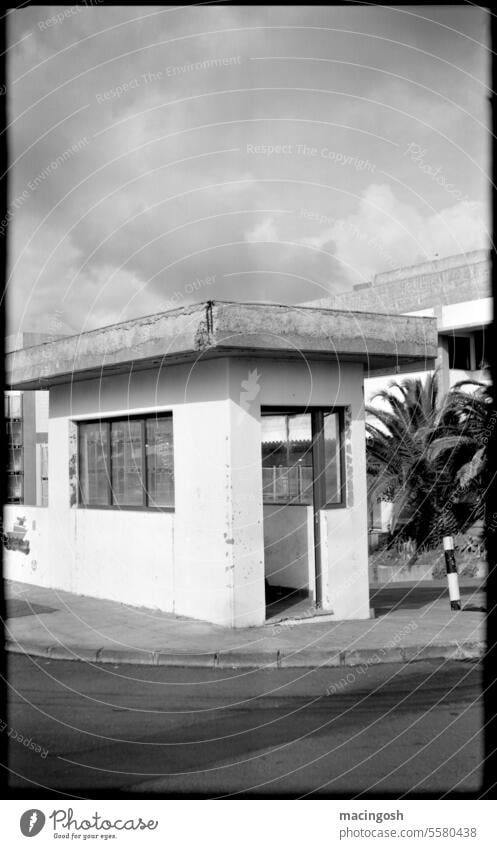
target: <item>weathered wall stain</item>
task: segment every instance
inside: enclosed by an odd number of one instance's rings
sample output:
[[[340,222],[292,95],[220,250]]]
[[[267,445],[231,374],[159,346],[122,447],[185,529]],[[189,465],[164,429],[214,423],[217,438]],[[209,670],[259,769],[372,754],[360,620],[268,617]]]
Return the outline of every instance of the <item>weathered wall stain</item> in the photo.
[[[15,551],[19,551],[27,555],[30,551],[30,544],[28,539],[26,539],[27,530],[25,526],[26,520],[26,516],[18,517],[11,531],[2,532],[1,535],[2,542],[6,549]]]
[[[69,501],[70,507],[77,507],[78,501],[78,462],[77,439],[77,424],[73,421],[69,421]]]

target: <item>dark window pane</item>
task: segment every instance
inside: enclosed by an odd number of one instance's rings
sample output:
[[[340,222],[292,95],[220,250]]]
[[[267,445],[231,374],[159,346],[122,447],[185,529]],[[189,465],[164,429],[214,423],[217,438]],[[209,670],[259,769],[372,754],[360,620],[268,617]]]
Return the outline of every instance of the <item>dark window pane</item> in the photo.
[[[454,369],[469,370],[471,367],[471,342],[470,337],[464,336],[458,336],[452,335],[448,337],[448,348],[449,368]]]
[[[147,469],[147,490],[149,506],[174,506],[174,462],[172,417],[146,419],[146,447]]]
[[[80,488],[82,503],[86,505],[107,505],[109,501],[109,459],[107,449],[108,423],[95,422],[79,425],[79,466]]]
[[[476,330],[474,333],[475,361],[475,369],[484,369],[487,365],[486,341],[485,336],[485,329],[481,328],[480,330]]]
[[[127,419],[120,421],[112,421],[111,428],[112,477],[113,504],[117,506],[141,506],[144,502],[144,491],[142,447],[142,421]]]
[[[341,499],[340,453],[340,436],[339,417],[338,413],[324,413],[324,461],[325,467],[324,471],[325,483],[325,503],[339,503]]]

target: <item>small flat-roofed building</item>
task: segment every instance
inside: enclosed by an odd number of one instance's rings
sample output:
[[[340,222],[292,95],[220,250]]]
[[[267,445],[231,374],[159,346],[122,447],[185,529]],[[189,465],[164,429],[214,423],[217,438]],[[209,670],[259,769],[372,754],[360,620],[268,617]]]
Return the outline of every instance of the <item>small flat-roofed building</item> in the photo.
[[[207,302],[118,324],[11,353],[7,357],[7,382],[10,390],[50,390],[48,430],[48,508],[7,506],[5,523],[24,527],[23,546],[7,552],[6,573],[9,578],[131,604],[151,607],[232,627],[259,625],[265,621],[267,596],[279,587],[279,599],[305,596],[309,607],[319,607],[338,620],[369,617],[366,483],[363,378],[376,370],[407,365],[430,368],[437,353],[436,323],[433,319],[263,304]]]

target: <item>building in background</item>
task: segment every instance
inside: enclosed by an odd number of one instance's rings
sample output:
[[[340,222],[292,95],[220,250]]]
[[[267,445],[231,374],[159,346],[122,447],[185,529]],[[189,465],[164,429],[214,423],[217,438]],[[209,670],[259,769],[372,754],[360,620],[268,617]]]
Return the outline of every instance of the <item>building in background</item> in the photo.
[[[5,392],[5,416],[7,436],[7,467],[6,471],[7,489],[7,503],[46,506],[48,497],[48,392]]]
[[[7,484],[7,503],[47,506],[48,500],[48,429],[49,391],[32,391],[24,392],[6,391],[4,395],[4,411],[6,432],[7,456],[6,478]],[[6,336],[5,348],[7,353],[40,344],[50,338],[47,334],[25,332]]]
[[[489,329],[492,319],[491,272],[489,251],[479,250],[377,274],[371,283],[358,284],[352,290],[313,302],[309,305],[356,311],[435,317],[437,322],[438,348],[435,364],[438,369],[441,392],[445,394],[458,381],[467,380],[489,381],[486,365],[486,353],[489,342]],[[391,381],[411,377],[423,377],[423,373],[401,363],[393,370],[387,367],[365,379],[365,402],[373,405],[382,401],[375,401],[374,396],[379,390],[387,388]],[[380,501],[369,505],[370,534],[373,541],[388,529],[392,511],[390,502]],[[388,332],[388,316],[385,316],[385,332]]]
[[[436,363],[439,369],[442,392],[446,392],[452,385],[463,379],[486,380],[485,368],[489,326],[492,320],[491,273],[489,253],[483,249],[377,274],[371,283],[357,284],[352,290],[308,303],[311,305],[337,309],[383,313],[430,316],[437,318],[438,352]],[[365,383],[365,397],[367,403],[376,390],[388,384],[388,377],[417,375],[410,367],[398,365],[394,373],[387,368]]]

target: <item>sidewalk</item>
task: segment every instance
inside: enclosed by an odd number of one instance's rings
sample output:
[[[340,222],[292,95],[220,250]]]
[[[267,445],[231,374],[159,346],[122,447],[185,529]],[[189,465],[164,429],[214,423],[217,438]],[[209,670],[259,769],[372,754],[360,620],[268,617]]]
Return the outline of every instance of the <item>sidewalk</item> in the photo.
[[[256,628],[230,629],[156,611],[15,582],[5,582],[7,602],[6,647],[8,651],[53,659],[174,666],[222,668],[347,666],[432,659],[471,660],[482,659],[485,649],[484,594],[479,583],[474,581],[461,584],[462,612],[451,612],[444,582],[424,582],[413,585],[395,584],[371,588],[371,605],[375,610],[375,619],[332,622],[326,615],[309,619],[289,619],[271,622]]]

